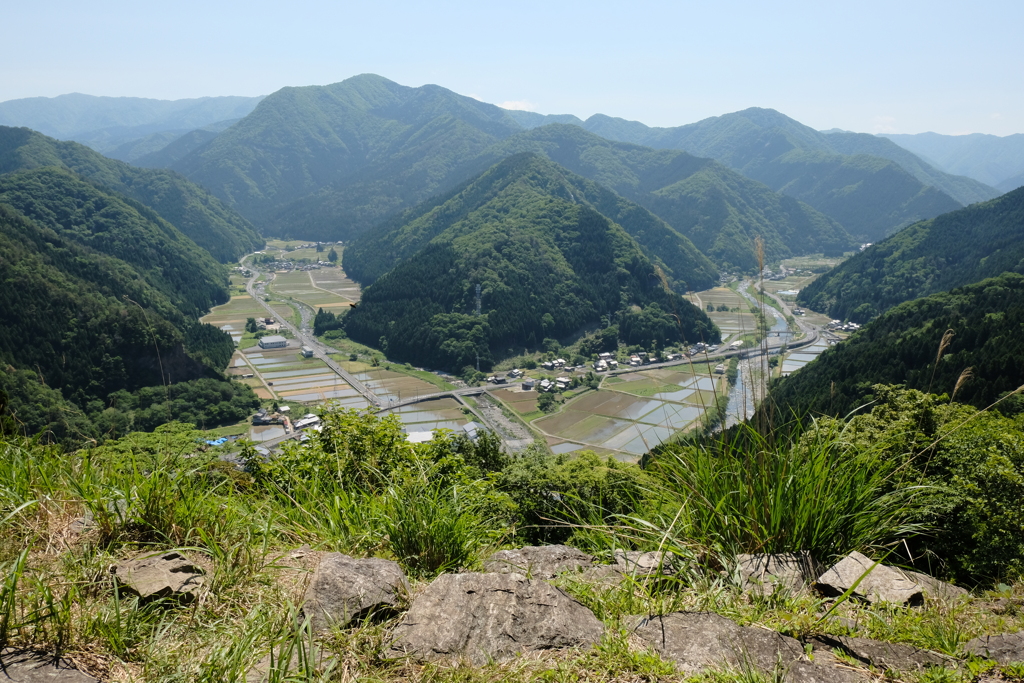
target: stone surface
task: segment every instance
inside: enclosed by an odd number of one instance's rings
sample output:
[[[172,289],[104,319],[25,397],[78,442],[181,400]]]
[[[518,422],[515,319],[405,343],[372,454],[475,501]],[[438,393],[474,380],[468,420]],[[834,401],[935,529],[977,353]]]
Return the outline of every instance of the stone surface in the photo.
[[[617,565],[596,565],[585,570],[579,575],[579,579],[584,582],[599,586],[612,587],[620,584],[624,580],[623,567]]]
[[[405,576],[398,564],[392,561],[376,558],[356,559],[340,553],[326,553],[322,558],[305,593],[303,612],[309,618],[314,629],[322,631],[335,627],[343,627],[376,611],[397,608],[407,589]]]
[[[790,683],[865,683],[877,680],[867,672],[863,671],[853,670],[848,667],[835,666],[830,663],[820,663],[817,656],[815,662],[799,661],[790,664],[785,671],[785,682]]]
[[[785,667],[803,658],[804,647],[796,640],[768,630],[751,627],[742,627],[725,617],[710,612],[679,612],[666,615],[627,619],[626,624],[635,623],[634,634],[651,645],[663,658],[673,661],[686,676],[698,674],[706,670],[727,668],[740,669],[751,667],[764,672],[772,672],[779,666]]]
[[[883,670],[916,671],[935,666],[949,668],[957,668],[958,661],[945,655],[903,644],[889,643],[870,639],[844,636],[823,635],[811,638],[810,642],[815,649],[826,649],[844,653],[866,664]]]
[[[76,669],[66,660],[55,658],[52,654],[30,651],[7,649],[0,652],[0,681],[7,683],[95,683],[99,680]]]
[[[675,558],[671,553],[660,551],[631,551],[615,550],[614,555],[619,571],[624,574],[636,577],[648,576],[660,573],[665,574],[675,574]]]
[[[797,592],[811,585],[823,570],[808,551],[796,553],[776,554],[741,554],[736,556],[742,591],[769,594],[781,589],[790,592]]]
[[[485,572],[500,573],[517,573],[538,579],[550,579],[564,572],[578,572],[593,565],[593,557],[577,549],[562,545],[550,545],[548,546],[529,546],[517,549],[498,551],[483,563]]]
[[[402,622],[395,629],[389,648],[390,657],[409,656],[420,661],[450,658],[464,658],[475,664],[507,660],[529,651],[591,646],[603,636],[603,625],[592,612],[559,589],[541,581],[518,574],[481,573],[443,574],[416,597]]]
[[[1024,631],[1018,633],[984,636],[968,641],[963,648],[965,652],[994,660],[1001,664],[1008,664],[1014,662],[1024,662]]]
[[[947,600],[955,600],[966,599],[970,597],[970,593],[965,589],[940,580],[925,574],[905,569],[902,569],[901,572],[910,580],[922,587],[926,596],[932,598]]]
[[[204,582],[202,570],[183,555],[175,551],[155,555],[145,556],[131,560],[120,562],[111,567],[111,571],[122,590],[137,595],[143,599],[154,599],[174,597],[184,601],[189,601],[197,597]]]
[[[923,590],[921,586],[905,577],[899,570],[880,564],[872,568],[875,562],[855,550],[829,569],[817,579],[816,586],[822,593],[831,596],[837,596],[843,594],[866,573],[852,594],[871,603],[885,602],[897,604],[921,604],[923,600]]]

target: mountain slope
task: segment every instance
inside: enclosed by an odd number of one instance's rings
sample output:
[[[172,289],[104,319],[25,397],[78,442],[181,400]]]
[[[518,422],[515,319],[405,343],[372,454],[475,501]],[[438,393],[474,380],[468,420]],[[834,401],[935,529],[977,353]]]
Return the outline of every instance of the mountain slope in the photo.
[[[131,140],[107,151],[105,156],[138,166],[154,168],[164,167],[211,139],[241,119],[229,119],[195,129],[161,131],[142,138]],[[155,159],[161,163],[140,163],[141,159]],[[174,143],[173,151],[169,153],[164,150]],[[184,137],[186,142],[180,142]]]
[[[492,147],[485,155],[495,160],[512,154],[526,151],[543,154],[567,169],[599,183],[640,204],[664,220],[722,267],[757,268],[753,238],[760,236],[765,242],[767,259],[771,262],[795,255],[824,252],[840,253],[853,247],[851,238],[838,223],[803,203],[772,191],[762,184],[748,179],[712,160],[694,157],[684,152],[654,149],[628,144],[611,142],[573,125],[548,125],[516,135]]]
[[[833,317],[863,322],[902,302],[961,286],[1008,271],[1024,273],[1024,187],[985,203],[975,205],[915,224],[856,255],[823,276],[801,291],[798,301],[812,309],[826,312]]]
[[[558,166],[534,154],[521,154],[497,164],[442,203],[434,203],[407,222],[377,238],[376,245],[390,245],[397,265],[364,290],[360,305],[345,316],[346,331],[356,340],[384,346],[389,355],[432,366],[459,370],[475,363],[478,354],[485,367],[496,357],[509,354],[514,347],[535,346],[545,337],[562,337],[606,316],[630,312],[635,306],[660,319],[675,313],[672,325],[685,340],[718,339],[718,332],[703,312],[665,288],[654,267],[637,244],[621,227],[574,196],[579,188]],[[474,316],[476,284],[481,285],[481,316]]]
[[[345,224],[342,229],[357,232],[396,209],[394,198],[411,177],[419,180],[404,207],[433,195],[453,166],[521,128],[501,109],[435,86],[408,88],[374,75],[361,75],[333,85],[283,89],[265,98],[252,113],[210,142],[177,162],[173,167],[211,190],[251,220],[283,230],[291,227],[290,214],[304,227],[302,212],[289,209],[267,219],[263,216],[334,183],[376,182],[384,186],[379,205],[363,206],[363,213],[341,214],[338,223],[356,222],[356,230]],[[385,163],[374,178],[367,178],[366,170],[375,163]],[[435,150],[433,154],[423,154],[423,148]]]
[[[0,174],[49,166],[67,168],[95,183],[145,204],[222,262],[230,262],[262,246],[263,241],[251,224],[199,186],[171,171],[142,169],[107,158],[84,146],[73,142],[61,142],[27,129],[0,126]]]
[[[1005,392],[1015,390],[1024,383],[1024,275],[1008,273],[966,286],[900,304],[867,325],[849,339],[831,348],[803,368],[778,382],[771,390],[771,399],[781,413],[843,415],[866,402],[871,396],[873,384],[904,384],[909,388],[938,393],[953,392],[963,371],[971,367],[973,376],[964,382],[956,392],[955,400],[984,409]],[[936,353],[948,329],[955,334],[936,365]]]
[[[8,204],[39,225],[92,250],[120,260],[133,267],[149,285],[161,293],[186,317],[196,318],[212,306],[227,301],[226,278],[222,267],[206,252],[151,210],[129,199],[125,199],[89,183],[66,169],[51,166],[18,173],[0,175],[0,202]]]
[[[1003,137],[976,133],[968,135],[944,135],[931,132],[916,134],[885,134],[881,136],[922,157],[946,172],[970,177],[999,189],[1012,176],[1024,175],[1024,134],[1016,134]],[[1020,184],[1008,189],[1016,189]]]
[[[573,202],[583,203],[621,226],[639,245],[647,257],[662,269],[679,291],[707,289],[718,281],[718,269],[690,241],[650,212],[595,183],[538,158],[532,161],[542,172],[548,191],[571,197]],[[360,236],[347,247],[343,258],[348,275],[367,286],[401,261],[416,253],[453,223],[462,220],[482,202],[486,200],[483,193],[494,191],[494,185],[475,179],[449,193],[423,203],[414,208]]]
[[[874,242],[916,220],[930,217],[958,208],[962,204],[936,188],[926,185],[895,162],[875,156],[841,154],[829,141],[830,135],[820,133],[772,110],[754,108],[674,128],[650,128],[639,123],[600,115],[591,116],[584,124],[587,129],[603,137],[659,148],[681,149],[697,156],[713,158],[775,190],[799,199],[837,220],[852,234]],[[991,197],[998,193],[989,188]]]

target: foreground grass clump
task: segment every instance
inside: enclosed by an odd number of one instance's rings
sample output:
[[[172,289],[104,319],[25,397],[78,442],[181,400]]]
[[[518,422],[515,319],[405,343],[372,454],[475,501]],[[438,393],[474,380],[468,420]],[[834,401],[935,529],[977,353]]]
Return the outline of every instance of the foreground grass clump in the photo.
[[[1021,631],[1024,588],[1007,573],[999,593],[962,604],[931,603],[919,610],[832,603],[812,596],[742,595],[728,571],[734,552],[813,549],[823,561],[857,548],[879,557],[893,548],[924,548],[942,537],[941,503],[951,494],[939,475],[958,452],[981,447],[988,455],[972,459],[982,469],[957,468],[965,483],[999,456],[1011,464],[999,471],[1012,482],[1013,443],[1022,436],[1008,417],[984,424],[988,437],[963,426],[923,456],[915,430],[921,416],[892,407],[849,423],[826,423],[769,440],[749,431],[729,440],[674,445],[651,455],[644,470],[590,455],[550,457],[536,451],[511,461],[489,434],[474,442],[449,434],[427,445],[408,445],[397,420],[343,411],[323,413],[324,430],[305,446],[295,444],[268,460],[245,451],[246,472],[203,451],[192,428],[175,424],[73,454],[9,436],[0,441],[0,645],[61,651],[89,671],[117,681],[241,681],[259,661],[273,655],[275,665],[288,665],[270,680],[421,680],[426,681],[683,680],[668,663],[639,647],[623,629],[623,616],[684,610],[713,610],[746,625],[760,625],[797,637],[820,633],[854,634],[956,654],[975,635]],[[613,549],[668,550],[686,563],[681,575],[605,587],[566,577],[558,582],[609,626],[609,635],[594,651],[540,655],[488,666],[420,665],[385,658],[386,641],[397,617],[315,637],[300,616],[301,597],[321,550],[400,561],[410,578],[413,596],[442,571],[474,570],[496,548],[565,541],[610,561]],[[207,570],[207,590],[191,605],[145,604],[118,593],[107,568],[120,558],[178,548]],[[924,426],[939,435],[961,422],[945,419]],[[714,681],[748,680],[742,671],[705,676]],[[1012,487],[984,494],[1005,502],[1007,518]],[[1014,546],[981,539],[1009,557]],[[974,583],[994,585],[990,575],[981,573]]]

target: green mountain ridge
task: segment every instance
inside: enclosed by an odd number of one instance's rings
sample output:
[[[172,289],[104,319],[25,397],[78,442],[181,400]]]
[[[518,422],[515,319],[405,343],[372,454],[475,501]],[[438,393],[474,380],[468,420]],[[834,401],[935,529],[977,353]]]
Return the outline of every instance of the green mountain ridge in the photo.
[[[904,160],[907,154],[896,146],[879,145],[858,134],[820,133],[773,110],[753,108],[673,128],[650,128],[641,123],[596,114],[583,123],[585,128],[605,138],[660,148],[680,149],[695,155],[713,158],[774,190],[795,197],[839,221],[852,234],[874,242],[912,222],[959,208],[963,204],[997,196],[998,191],[966,178],[948,178],[918,159],[911,169],[904,169],[898,162],[876,155],[881,153]],[[946,189],[959,195],[957,199],[926,183],[940,182]],[[914,176],[915,172],[924,174],[926,181]]]
[[[666,288],[655,267],[624,229],[574,196],[580,185],[552,162],[533,154],[518,154],[495,165],[445,201],[431,205],[376,240],[375,246],[391,243],[396,264],[364,290],[360,304],[345,317],[345,329],[353,339],[382,346],[391,357],[458,371],[479,359],[488,368],[493,359],[514,352],[515,347],[536,346],[546,337],[563,337],[605,316],[646,314],[674,327],[682,338],[692,341],[719,339],[718,331],[704,313]],[[481,316],[475,316],[475,285],[481,285]]]
[[[900,384],[926,392],[955,393],[956,401],[984,409],[1004,394],[1024,385],[1024,274],[1006,273],[999,276],[901,304],[891,308],[848,339],[824,352],[815,360],[771,387],[772,409],[785,416],[827,414],[840,417],[873,399],[873,384]],[[955,333],[936,365],[936,354],[948,329]],[[961,373],[970,368],[972,376],[960,383]]]
[[[971,206],[914,224],[847,260],[803,289],[798,302],[814,310],[825,312],[835,318],[864,322],[903,302],[969,284],[1008,271],[1024,273],[1024,187],[987,202]]]
[[[25,128],[0,127],[0,174],[46,167],[66,168],[98,184],[148,206],[220,261],[230,262],[261,247],[264,243],[251,224],[207,191],[172,171],[136,168],[125,163],[107,158],[84,146],[73,142],[62,142]]]
[[[717,162],[674,150],[660,150],[607,140],[573,125],[551,124],[516,135],[488,150],[487,155],[494,159],[525,151],[543,154],[565,168],[598,183],[643,206],[664,220],[722,267],[757,268],[754,240],[757,235],[764,239],[767,259],[771,261],[811,253],[841,253],[853,247],[852,239],[838,223],[805,204],[771,190],[759,182],[750,180]]]

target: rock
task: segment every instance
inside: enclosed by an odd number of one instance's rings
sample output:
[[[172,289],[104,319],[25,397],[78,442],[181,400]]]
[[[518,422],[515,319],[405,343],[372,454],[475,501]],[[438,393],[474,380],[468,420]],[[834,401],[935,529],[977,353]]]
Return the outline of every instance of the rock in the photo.
[[[798,641],[775,632],[753,627],[742,627],[725,617],[710,612],[677,612],[666,615],[627,619],[626,623],[636,619],[635,635],[651,645],[663,658],[673,661],[685,676],[691,676],[712,669],[752,667],[765,672],[773,672],[779,665],[785,667],[802,659],[804,650]]]
[[[839,596],[849,589],[867,572],[852,594],[871,603],[885,602],[897,604],[923,604],[923,591],[921,586],[905,577],[899,570],[880,564],[871,568],[875,563],[864,555],[854,551],[833,566],[817,579],[816,587],[827,596]]]
[[[950,600],[956,600],[965,599],[970,597],[970,593],[965,589],[943,581],[922,573],[916,572],[910,570],[902,569],[901,572],[910,580],[918,584],[923,589],[926,596],[937,599]]]
[[[794,593],[804,589],[813,583],[815,579],[821,572],[821,567],[809,552],[804,551],[796,553],[774,554],[741,554],[736,557],[739,572],[742,582],[741,587],[744,592],[751,592],[769,595],[779,589]]]
[[[963,648],[965,652],[990,659],[1002,664],[1008,664],[1014,662],[1024,662],[1024,630],[1017,633],[978,637],[967,642]]]
[[[0,681],[15,683],[95,683],[99,680],[76,669],[67,660],[55,658],[52,654],[32,651],[5,649],[0,654]]]
[[[591,611],[560,590],[544,582],[517,574],[482,573],[442,574],[416,597],[402,622],[396,627],[389,649],[390,657],[410,656],[420,661],[450,658],[465,658],[477,665],[492,661],[508,660],[529,651],[591,646],[601,639],[605,627]]]
[[[663,551],[631,551],[615,550],[614,555],[619,571],[624,574],[639,577],[661,574],[668,575],[675,573],[675,557],[670,553]]]
[[[593,566],[583,571],[578,577],[580,581],[600,586],[611,587],[619,585],[624,580],[623,566],[617,565],[599,565]]]
[[[485,572],[508,573],[517,573],[538,579],[550,579],[566,571],[578,572],[593,565],[593,558],[580,550],[562,545],[550,545],[548,546],[529,546],[513,550],[504,550],[494,553],[484,564]]]
[[[832,662],[820,663],[817,656],[815,662],[798,661],[790,664],[786,670],[784,678],[787,683],[867,683],[875,679],[867,672],[853,670],[847,667],[833,666]]]
[[[356,559],[340,553],[326,553],[322,558],[313,576],[304,598],[303,613],[309,618],[314,629],[320,631],[328,630],[332,627],[343,627],[372,613],[381,610],[394,610],[407,590],[406,578],[396,562],[377,558]]]
[[[157,599],[173,597],[185,602],[190,601],[197,597],[204,582],[202,570],[177,551],[172,551],[157,555],[145,556],[113,565],[111,571],[122,590],[137,595],[142,599]]]
[[[809,642],[817,649],[823,648],[844,653],[866,664],[883,670],[916,671],[935,666],[949,668],[956,668],[959,662],[953,658],[934,652],[903,644],[897,644],[863,638],[828,635],[812,637]]]

